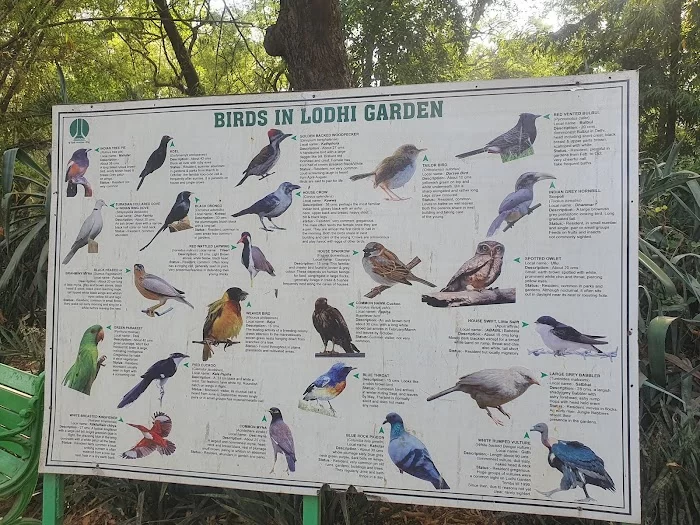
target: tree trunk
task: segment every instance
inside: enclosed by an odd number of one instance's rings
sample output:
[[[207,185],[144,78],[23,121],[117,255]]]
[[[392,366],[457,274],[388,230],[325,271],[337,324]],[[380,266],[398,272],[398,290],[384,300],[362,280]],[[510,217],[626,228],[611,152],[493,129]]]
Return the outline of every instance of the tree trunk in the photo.
[[[342,30],[342,21],[339,0],[280,0],[280,10],[277,22],[267,29],[264,40],[264,47],[269,55],[282,57],[288,66],[291,88],[296,90],[333,89],[352,87],[350,73]]]
[[[680,79],[682,35],[682,20],[683,0],[671,0],[669,8],[670,10],[669,15],[671,28],[669,39],[667,43],[667,53],[669,58],[668,75],[669,89],[671,98],[660,113],[660,119],[663,118],[660,123],[659,130],[659,144],[661,152],[666,150],[676,141],[676,128],[678,117],[676,99],[679,87]]]

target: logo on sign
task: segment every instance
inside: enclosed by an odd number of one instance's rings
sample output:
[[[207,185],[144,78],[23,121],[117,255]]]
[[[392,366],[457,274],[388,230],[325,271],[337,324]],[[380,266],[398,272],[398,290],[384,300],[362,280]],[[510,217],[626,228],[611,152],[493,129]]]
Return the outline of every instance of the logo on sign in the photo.
[[[74,140],[79,142],[85,140],[89,132],[89,127],[88,122],[84,119],[76,119],[71,122],[69,129],[69,133]]]

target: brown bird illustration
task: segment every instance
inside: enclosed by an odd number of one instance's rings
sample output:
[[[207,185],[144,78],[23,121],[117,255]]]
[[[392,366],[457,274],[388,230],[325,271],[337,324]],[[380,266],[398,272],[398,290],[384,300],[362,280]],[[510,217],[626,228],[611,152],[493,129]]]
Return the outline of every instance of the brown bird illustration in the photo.
[[[147,315],[151,317],[155,315],[160,315],[155,311],[162,306],[170,299],[180,302],[194,308],[194,306],[186,300],[184,296],[185,292],[179,290],[163,279],[154,275],[145,272],[145,267],[141,264],[134,264],[134,283],[138,291],[147,299],[160,301],[157,305],[151,307],[146,310]]]
[[[207,361],[213,354],[212,346],[217,346],[220,342],[225,341],[224,349],[235,343],[232,338],[238,336],[243,326],[243,321],[240,301],[243,301],[249,294],[237,287],[232,287],[225,291],[222,297],[208,305],[208,314],[203,327],[203,339],[205,342],[203,346],[203,353],[202,357],[203,361]]]
[[[476,252],[474,256],[463,264],[460,268],[441,291],[444,292],[456,292],[470,290],[482,290],[495,282],[500,275],[502,267],[505,248],[501,243],[494,241],[484,241],[478,244]]]
[[[363,250],[364,254],[362,262],[365,270],[374,281],[384,286],[390,287],[398,283],[411,285],[411,281],[416,281],[431,287],[435,287],[435,285],[426,280],[415,276],[407,266],[392,252],[386,248],[381,243],[375,242],[369,242]]]
[[[391,156],[387,157],[381,161],[374,171],[366,173],[351,176],[350,180],[355,181],[374,176],[374,188],[380,187],[388,196],[388,200],[396,201],[407,200],[407,198],[402,198],[395,194],[392,190],[402,187],[409,182],[415,173],[417,157],[419,153],[425,150],[410,144],[406,144],[399,147]]]
[[[351,338],[348,327],[343,316],[339,310],[329,305],[326,298],[320,297],[315,301],[315,308],[312,317],[313,325],[321,337],[324,344],[324,353],[328,352],[327,347],[329,341],[332,342],[332,347],[331,352],[333,352],[336,344],[342,347],[346,353],[359,353],[357,347],[351,342]]]

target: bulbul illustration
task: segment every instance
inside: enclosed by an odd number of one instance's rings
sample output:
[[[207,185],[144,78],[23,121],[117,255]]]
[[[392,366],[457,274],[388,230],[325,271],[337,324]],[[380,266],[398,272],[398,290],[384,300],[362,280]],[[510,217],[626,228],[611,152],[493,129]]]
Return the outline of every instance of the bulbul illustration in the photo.
[[[294,442],[292,433],[289,427],[284,421],[280,409],[276,407],[271,407],[269,411],[272,417],[269,428],[269,433],[272,445],[274,457],[274,461],[270,474],[274,473],[277,457],[279,454],[283,454],[287,463],[287,474],[295,471],[296,458]]]
[[[330,341],[332,344],[331,352],[334,351],[336,344],[342,347],[346,353],[359,353],[358,349],[351,341],[349,329],[342,315],[339,310],[329,305],[326,298],[320,297],[315,302],[315,307],[312,316],[312,321],[315,328],[321,337],[324,345],[324,354],[328,351],[327,346]]]
[[[414,275],[411,271],[395,254],[378,242],[369,242],[363,250],[364,254],[362,261],[363,267],[369,276],[376,282],[384,286],[390,287],[398,283],[411,285],[411,281],[419,282],[430,287],[436,287],[433,283],[418,277]]]
[[[502,202],[499,207],[499,214],[494,220],[489,228],[487,235],[489,237],[493,235],[505,219],[508,225],[513,224],[532,211],[530,207],[534,198],[534,186],[538,181],[557,178],[549,174],[537,172],[526,172],[519,176],[515,185],[515,191],[509,194]]]
[[[374,171],[366,173],[351,176],[350,180],[355,181],[374,176],[374,188],[380,187],[388,196],[388,200],[397,201],[409,199],[407,198],[402,198],[395,194],[392,190],[402,187],[409,182],[415,173],[416,169],[417,157],[424,149],[420,149],[411,144],[406,144],[401,146],[390,156],[381,161]]]
[[[533,145],[537,135],[537,131],[535,122],[541,115],[529,113],[521,113],[516,125],[508,131],[488,142],[485,146],[456,156],[458,158],[463,158],[479,154],[484,152],[498,154],[518,155],[524,152]]]
[[[603,352],[596,346],[608,344],[605,340],[606,336],[599,336],[583,334],[574,328],[558,321],[552,317],[548,316],[540,316],[535,323],[535,329],[542,339],[544,344],[549,348],[554,351],[554,355],[561,356],[578,349],[593,351],[600,353]]]
[[[81,184],[84,188],[84,193],[85,197],[91,197],[93,194],[91,186],[85,176],[85,174],[89,166],[88,152],[92,150],[89,148],[80,148],[73,153],[67,165],[67,169],[65,177],[67,183],[67,197],[75,197],[77,194],[77,186]]]
[[[87,395],[90,395],[92,386],[98,374],[100,366],[104,366],[105,356],[98,358],[98,345],[104,338],[104,331],[102,326],[98,325],[93,325],[84,332],[79,346],[77,358],[66,374],[63,381],[63,385]]]
[[[500,275],[502,267],[505,248],[501,243],[494,241],[484,241],[478,244],[476,252],[474,256],[464,263],[441,291],[444,292],[455,292],[477,290],[483,290],[495,282]]]
[[[320,406],[320,401],[326,401],[333,414],[336,414],[331,404],[330,400],[335,398],[343,392],[346,386],[348,374],[356,368],[348,366],[341,362],[333,364],[326,374],[320,376],[308,386],[303,395],[303,400],[308,401],[315,400]]]
[[[269,140],[269,144],[263,148],[253,159],[243,173],[243,177],[236,186],[237,187],[244,183],[249,176],[259,176],[259,181],[271,175],[270,171],[275,165],[279,159],[280,155],[280,145],[283,140],[291,136],[291,134],[286,134],[277,129],[270,129],[267,134]]]
[[[137,188],[138,191],[148,175],[159,169],[164,163],[167,157],[168,143],[174,138],[167,135],[164,135],[161,139],[159,146],[151,154],[148,159],[144,168],[139,176],[140,179]]]
[[[241,261],[243,265],[248,271],[250,275],[251,287],[253,286],[253,278],[260,272],[266,272],[271,276],[275,276],[274,268],[266,258],[262,251],[256,246],[252,246],[252,240],[250,232],[243,232],[238,242],[244,244],[241,256]]]
[[[164,231],[172,224],[182,220],[189,215],[190,203],[190,197],[193,193],[188,191],[183,191],[178,194],[175,202],[172,207],[163,224],[150,241],[143,247],[139,250],[141,251],[145,250],[155,239],[160,233]]]
[[[204,340],[202,360],[206,361],[213,356],[212,346],[217,346],[220,341],[226,341],[224,348],[225,349],[235,342],[231,338],[237,337],[243,326],[243,320],[240,302],[246,299],[248,293],[237,287],[232,287],[225,291],[222,297],[208,305],[208,314],[203,327],[203,340]]]
[[[232,215],[234,217],[239,217],[244,215],[253,214],[258,215],[263,231],[274,231],[266,227],[262,219],[266,217],[275,229],[282,230],[286,229],[277,226],[271,219],[278,217],[286,211],[292,203],[292,196],[293,192],[301,187],[289,182],[284,182],[279,186],[275,192],[269,194],[249,207]]]
[[[96,201],[92,212],[84,221],[76,238],[69,252],[63,260],[63,264],[67,264],[73,257],[78,250],[84,246],[88,245],[89,241],[94,241],[102,230],[103,226],[103,219],[101,213],[101,209],[107,204],[101,199]]]
[[[122,408],[136,401],[152,382],[158,380],[159,384],[160,395],[159,400],[161,404],[165,393],[164,387],[169,378],[174,376],[181,361],[189,357],[189,356],[179,352],[171,353],[168,358],[160,360],[153,364],[141,377],[141,381],[128,392],[123,397],[117,408]]]
[[[138,459],[149,455],[156,450],[162,455],[170,456],[177,450],[175,444],[166,439],[172,430],[172,421],[170,417],[161,412],[156,412],[153,417],[153,423],[150,429],[142,425],[127,423],[128,425],[137,429],[142,433],[143,437],[135,446],[122,454],[122,457],[128,459]]]
[[[134,282],[135,286],[142,296],[148,299],[160,301],[158,304],[147,309],[146,314],[152,317],[157,314],[156,310],[164,305],[170,299],[187,305],[194,309],[194,306],[186,300],[184,296],[185,292],[179,290],[163,279],[154,275],[150,274],[145,271],[145,267],[141,264],[134,264]]]

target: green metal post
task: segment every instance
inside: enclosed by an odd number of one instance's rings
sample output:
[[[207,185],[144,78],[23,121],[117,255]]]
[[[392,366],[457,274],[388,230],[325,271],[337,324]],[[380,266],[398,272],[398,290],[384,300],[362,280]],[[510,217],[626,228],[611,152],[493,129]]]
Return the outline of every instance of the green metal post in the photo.
[[[302,513],[303,525],[320,525],[320,500],[319,496],[303,496]]]
[[[43,474],[43,502],[42,525],[62,525],[64,513],[64,481],[63,476],[56,474]]]

